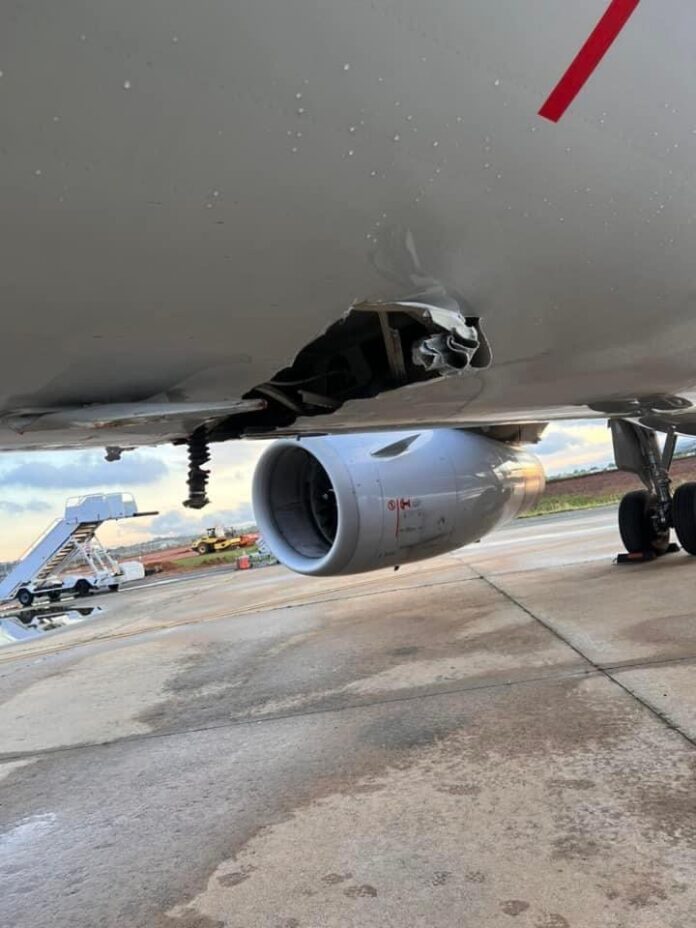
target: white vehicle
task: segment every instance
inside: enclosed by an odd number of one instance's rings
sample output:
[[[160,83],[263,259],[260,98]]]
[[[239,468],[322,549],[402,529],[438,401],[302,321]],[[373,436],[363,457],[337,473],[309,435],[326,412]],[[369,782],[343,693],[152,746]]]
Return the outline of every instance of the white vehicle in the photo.
[[[81,598],[93,592],[106,590],[117,593],[122,578],[118,568],[113,571],[100,571],[88,574],[70,574],[57,578],[60,584],[61,594],[71,594]]]
[[[18,591],[17,598],[21,605],[29,606],[37,599],[44,597],[51,602],[58,602],[64,594],[78,597],[86,597],[93,593],[106,591],[118,592],[122,585],[144,579],[145,574],[144,567],[140,562],[132,561],[119,563],[114,560],[104,548],[99,545],[100,562],[108,561],[111,566],[99,568],[91,572],[52,576],[41,582],[27,584]],[[93,567],[97,559],[95,548],[97,543],[95,538],[91,544],[92,550],[86,557]]]
[[[126,576],[130,579],[140,579],[144,574],[143,566],[129,561],[128,574],[100,543],[96,536],[97,530],[104,521],[132,518],[153,513],[139,513],[134,498],[129,493],[111,493],[72,498],[67,501],[63,518],[53,522],[25,553],[7,575],[0,580],[0,602],[16,598],[23,607],[31,606],[35,599],[44,597],[56,603],[64,592],[84,597],[94,590],[107,589],[116,592]],[[69,575],[64,573],[69,564],[78,562],[86,565],[88,571]]]
[[[188,506],[205,506],[210,443],[249,437],[278,437],[284,442],[264,462],[254,491],[260,526],[273,550],[291,566],[312,573],[366,569],[475,540],[522,509],[542,487],[540,469],[518,445],[536,440],[549,419],[611,417],[618,466],[639,473],[646,489],[625,497],[619,525],[628,551],[666,551],[672,527],[685,550],[696,555],[696,483],[671,492],[669,470],[676,433],[696,434],[696,97],[693,86],[696,5],[690,0],[650,3],[633,0],[430,0],[176,4],[176,43],[150,4],[92,3],[93,36],[82,5],[39,1],[0,8],[0,33],[6,38],[1,93],[3,137],[0,236],[4,325],[0,348],[0,449],[105,447],[111,461],[132,447],[172,441],[189,447]],[[663,454],[655,433],[668,436]],[[433,471],[442,493],[431,492]]]

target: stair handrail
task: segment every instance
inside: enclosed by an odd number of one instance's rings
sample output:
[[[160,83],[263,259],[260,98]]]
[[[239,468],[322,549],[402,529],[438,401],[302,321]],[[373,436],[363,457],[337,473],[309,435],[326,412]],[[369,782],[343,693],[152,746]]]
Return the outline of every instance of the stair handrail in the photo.
[[[87,500],[98,498],[103,500],[108,497],[119,496],[122,502],[135,502],[134,495],[128,491],[123,491],[116,493],[97,493],[77,495],[67,498],[65,504],[65,509],[82,506]]]
[[[22,553],[15,563],[15,567],[17,566],[42,542],[59,523],[63,521],[62,519],[56,518]]]

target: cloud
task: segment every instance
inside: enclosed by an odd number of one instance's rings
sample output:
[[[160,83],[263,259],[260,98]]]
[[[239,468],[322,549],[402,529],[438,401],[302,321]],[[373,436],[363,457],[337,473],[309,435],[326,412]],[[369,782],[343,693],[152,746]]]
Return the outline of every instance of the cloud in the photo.
[[[53,508],[48,502],[41,500],[33,499],[24,503],[20,503],[8,500],[0,500],[0,513],[14,515],[28,512],[33,513],[49,511]]]
[[[567,449],[570,447],[578,444],[577,439],[572,435],[559,430],[549,435],[544,437],[534,450],[539,455],[550,455]]]
[[[142,527],[148,535],[181,535],[189,533],[195,533],[196,529],[196,524],[195,520],[187,516],[182,512],[175,510],[169,510],[153,518],[148,526],[143,525]],[[140,527],[134,524],[133,528],[136,529]]]
[[[211,510],[199,515],[194,515],[183,509],[179,510],[174,509],[166,511],[146,522],[134,523],[128,523],[127,527],[131,532],[153,536],[195,535],[212,526],[219,526],[226,527],[253,522],[253,516],[250,504],[243,503],[233,509]]]
[[[124,455],[120,461],[108,462],[91,453],[77,456],[76,460],[59,464],[38,460],[24,460],[0,474],[0,486],[28,487],[50,489],[62,489],[85,490],[101,487],[119,487],[155,483],[168,474],[168,467],[159,457],[134,453]]]
[[[549,475],[569,472],[580,467],[603,466],[613,461],[611,435],[603,420],[567,420],[569,421],[551,423],[538,445],[533,448],[534,453],[538,455]]]

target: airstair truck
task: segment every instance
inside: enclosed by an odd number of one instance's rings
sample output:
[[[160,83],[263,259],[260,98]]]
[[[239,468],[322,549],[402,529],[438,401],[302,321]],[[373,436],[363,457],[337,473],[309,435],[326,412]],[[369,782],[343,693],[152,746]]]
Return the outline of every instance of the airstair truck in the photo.
[[[0,582],[0,602],[16,598],[22,607],[30,606],[38,597],[44,597],[56,602],[64,591],[84,596],[95,589],[117,589],[122,575],[120,566],[101,546],[95,536],[97,530],[106,521],[154,515],[154,512],[138,512],[136,503],[132,495],[127,493],[92,494],[67,500],[63,518],[55,521],[48,528],[21,557],[19,561]],[[85,576],[75,574],[68,582],[57,575],[78,559],[87,563],[90,573]]]

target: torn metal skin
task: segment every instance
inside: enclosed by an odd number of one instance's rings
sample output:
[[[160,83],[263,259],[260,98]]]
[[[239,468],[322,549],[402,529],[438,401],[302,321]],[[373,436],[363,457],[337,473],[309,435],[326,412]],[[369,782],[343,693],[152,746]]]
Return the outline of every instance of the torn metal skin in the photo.
[[[446,376],[459,373],[467,367],[482,369],[491,364],[491,352],[479,318],[473,315],[464,315],[455,300],[448,300],[449,306],[436,305],[416,299],[406,299],[388,303],[364,302],[354,304],[352,311],[374,311],[382,313],[404,312],[431,330],[431,334],[422,336],[412,344],[411,355],[414,365],[421,366],[427,371]]]
[[[300,350],[290,366],[277,373],[273,379],[254,388],[244,398],[263,397],[269,405],[262,417],[251,415],[229,423],[240,429],[237,434],[253,434],[262,429],[268,433],[275,425],[285,429],[296,417],[324,415],[339,408],[347,401],[368,398],[410,384],[487,368],[491,362],[491,351],[479,318],[453,298],[442,288],[392,301],[362,301],[354,303],[342,317]],[[272,423],[274,409],[279,414],[278,423]],[[217,429],[211,440],[219,440]]]

